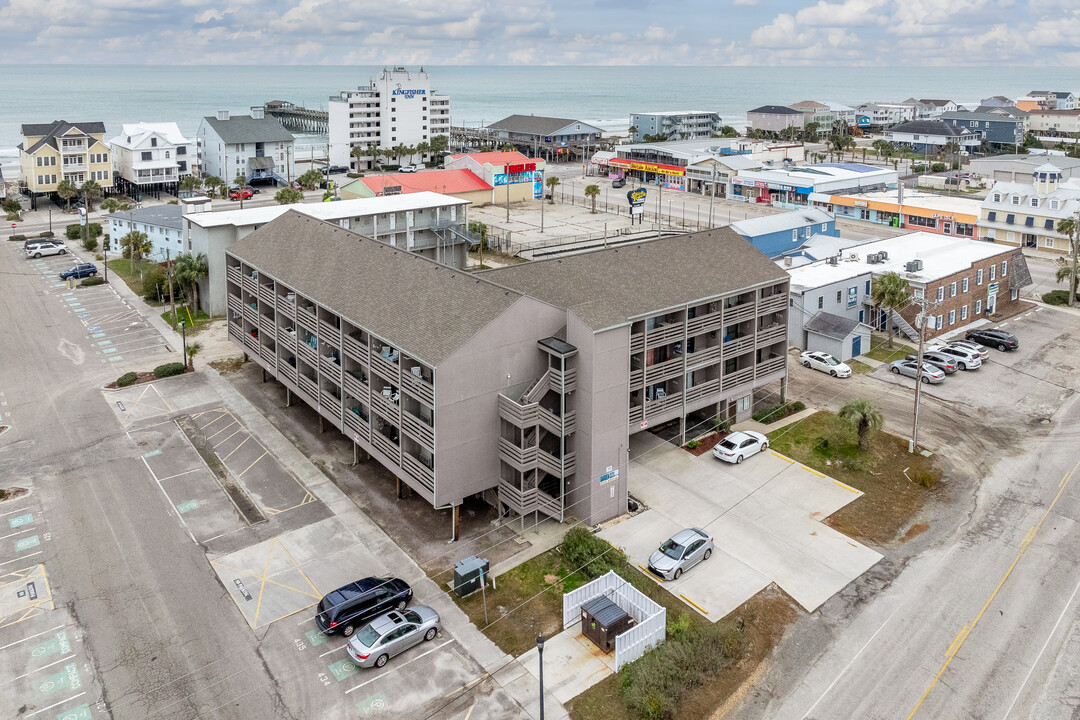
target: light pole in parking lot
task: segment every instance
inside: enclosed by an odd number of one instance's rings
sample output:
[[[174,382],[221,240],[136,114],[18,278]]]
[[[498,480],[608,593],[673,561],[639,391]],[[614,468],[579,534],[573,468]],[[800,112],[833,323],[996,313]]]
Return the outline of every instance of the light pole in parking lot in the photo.
[[[538,659],[539,674],[538,675],[540,689],[539,698],[539,720],[544,720],[544,697],[543,674],[543,656],[544,638],[542,633],[537,636]]]
[[[182,317],[179,322],[182,332],[183,354],[183,359],[185,366],[185,371],[188,366],[188,358],[186,346],[186,322]]]

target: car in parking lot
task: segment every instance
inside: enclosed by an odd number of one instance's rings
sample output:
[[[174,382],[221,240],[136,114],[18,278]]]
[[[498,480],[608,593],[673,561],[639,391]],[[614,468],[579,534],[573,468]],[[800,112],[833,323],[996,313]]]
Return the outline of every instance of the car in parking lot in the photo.
[[[419,167],[413,163],[409,165],[404,165],[399,168],[399,173],[415,173],[419,171]]]
[[[92,263],[80,263],[66,271],[59,273],[60,280],[66,280],[70,278],[80,279],[97,275],[97,267]]]
[[[349,172],[349,168],[342,166],[332,165],[321,170],[324,175],[337,174],[344,174]]]
[[[713,456],[722,461],[739,464],[746,458],[768,449],[768,440],[766,436],[754,431],[737,431],[729,434],[713,448]]]
[[[954,360],[961,371],[974,370],[981,367],[982,359],[977,351],[958,345],[949,344],[929,348],[932,352],[942,355],[946,355]]]
[[[234,201],[244,199],[250,199],[254,194],[251,189],[235,187],[235,188],[230,189],[229,196],[230,200]]]
[[[711,556],[714,546],[713,538],[701,528],[688,528],[677,533],[663,543],[650,557],[648,564],[649,571],[663,580],[676,580],[685,572],[701,561],[706,560]]]
[[[895,374],[900,374],[914,378],[918,376],[920,380],[924,383],[938,384],[944,381],[946,373],[938,368],[924,362],[921,373],[917,371],[917,363],[913,360],[904,359],[895,361],[890,364],[890,370]]]
[[[23,247],[24,251],[28,250],[33,246],[44,244],[54,244],[58,242],[61,242],[52,237],[46,237],[42,236],[42,237],[29,238],[24,241],[24,245]]]
[[[800,356],[801,363],[806,367],[814,369],[830,374],[831,376],[843,378],[850,377],[852,373],[851,368],[846,364],[837,359],[829,353],[821,351],[803,351]]]
[[[357,629],[375,617],[393,609],[404,610],[413,597],[412,589],[405,581],[397,578],[368,577],[349,584],[331,592],[322,598],[317,607],[316,624],[326,634],[341,634],[348,638]]]
[[[957,372],[959,368],[955,358],[940,352],[926,350],[923,354],[923,361],[942,370],[947,374],[951,374]],[[905,359],[911,361],[917,361],[917,354],[908,354]]]
[[[67,251],[66,247],[61,241],[51,241],[29,246],[26,251],[27,257],[38,258],[43,256],[58,255],[64,255]]]
[[[612,181],[612,188],[620,188],[625,187],[626,183],[626,178],[617,178]]]
[[[1019,348],[1019,343],[1017,337],[1011,333],[997,328],[977,328],[966,333],[965,339],[969,341],[974,341],[1001,351],[1009,351]]]
[[[377,617],[358,631],[347,645],[347,651],[353,663],[362,668],[383,667],[389,659],[407,650],[420,642],[433,640],[442,628],[437,611],[427,606],[415,606],[401,611],[394,610]]]

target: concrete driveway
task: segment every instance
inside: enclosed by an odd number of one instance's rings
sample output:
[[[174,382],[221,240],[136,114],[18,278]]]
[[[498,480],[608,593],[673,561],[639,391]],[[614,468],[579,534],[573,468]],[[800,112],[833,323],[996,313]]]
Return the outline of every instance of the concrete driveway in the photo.
[[[626,551],[631,561],[645,570],[648,558],[662,541],[684,527],[701,527],[713,537],[716,550],[710,559],[674,581],[664,582],[663,586],[714,621],[720,619],[774,581],[810,613],[879,560],[882,555],[831,529],[821,521],[863,493],[770,450],[734,465],[719,462],[710,453],[697,457],[643,432],[631,440],[630,492],[650,509],[602,531],[600,535]]]

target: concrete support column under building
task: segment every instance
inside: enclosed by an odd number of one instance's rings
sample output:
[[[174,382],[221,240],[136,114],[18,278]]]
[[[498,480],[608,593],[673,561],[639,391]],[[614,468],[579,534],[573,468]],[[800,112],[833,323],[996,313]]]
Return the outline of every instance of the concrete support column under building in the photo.
[[[780,394],[780,403],[787,403],[788,387],[788,376],[785,374],[781,381]]]
[[[453,542],[459,540],[460,520],[460,504],[452,505],[452,536],[451,541]]]

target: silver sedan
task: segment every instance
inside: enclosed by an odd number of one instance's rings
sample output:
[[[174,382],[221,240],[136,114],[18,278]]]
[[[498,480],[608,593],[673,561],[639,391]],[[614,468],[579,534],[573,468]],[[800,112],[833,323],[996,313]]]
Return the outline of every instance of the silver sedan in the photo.
[[[938,384],[944,381],[946,373],[942,370],[929,364],[924,362],[921,373],[917,371],[917,364],[914,360],[896,360],[890,364],[891,371],[895,374],[900,374],[914,378],[918,376],[922,383]]]
[[[648,570],[663,580],[676,580],[687,570],[711,556],[714,545],[712,537],[700,528],[689,528],[679,532],[663,543],[658,550],[651,555],[648,565]]]
[[[353,663],[362,668],[383,667],[390,658],[403,652],[423,641],[432,641],[442,629],[438,612],[427,606],[415,606],[401,611],[394,610],[377,617],[358,631],[348,644],[347,651]]]

